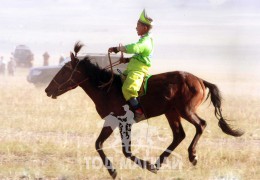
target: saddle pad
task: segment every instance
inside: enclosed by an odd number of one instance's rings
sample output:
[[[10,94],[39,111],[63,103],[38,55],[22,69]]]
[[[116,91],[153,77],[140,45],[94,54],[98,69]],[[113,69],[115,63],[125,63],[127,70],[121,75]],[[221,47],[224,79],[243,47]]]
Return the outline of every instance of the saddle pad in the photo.
[[[153,75],[149,75],[145,76],[141,87],[139,91],[138,90],[139,97],[142,96],[146,95],[148,86],[148,82],[149,78]]]

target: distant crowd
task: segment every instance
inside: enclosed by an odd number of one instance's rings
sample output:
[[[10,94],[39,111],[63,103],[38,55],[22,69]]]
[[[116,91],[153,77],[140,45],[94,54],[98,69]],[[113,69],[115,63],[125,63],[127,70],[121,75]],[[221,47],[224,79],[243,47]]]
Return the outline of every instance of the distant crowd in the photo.
[[[16,65],[16,61],[15,63],[13,56],[12,58],[11,56],[8,62],[6,62],[3,56],[1,56],[0,59],[0,75],[5,75],[6,71],[6,67],[7,69],[9,77],[10,76],[14,76],[15,69]]]
[[[48,52],[46,51],[43,55],[43,66],[48,66],[49,64],[49,60],[50,56]],[[61,55],[59,59],[59,64],[63,62],[65,59],[63,55]]]
[[[9,76],[14,76],[17,65],[17,64],[14,57],[13,56],[8,59],[10,60],[6,61],[5,59],[2,55],[0,58],[0,76],[4,76],[6,74],[6,70]],[[49,66],[49,60],[50,56],[48,52],[46,52],[48,51],[44,52],[43,57],[43,66]],[[65,59],[63,55],[61,55],[59,59],[59,64],[63,62]]]

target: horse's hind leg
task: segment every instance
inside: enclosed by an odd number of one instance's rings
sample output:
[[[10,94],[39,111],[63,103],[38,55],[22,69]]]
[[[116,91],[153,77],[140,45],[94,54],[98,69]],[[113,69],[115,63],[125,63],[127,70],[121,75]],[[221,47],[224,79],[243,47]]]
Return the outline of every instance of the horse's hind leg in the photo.
[[[113,169],[111,161],[107,158],[103,150],[102,149],[103,144],[106,139],[112,134],[113,130],[111,127],[107,126],[108,127],[103,127],[99,136],[96,141],[96,144],[95,145],[96,149],[100,156],[103,162],[104,166],[106,166],[107,169],[109,173],[112,177],[114,180],[117,175],[117,173],[115,169]]]
[[[144,169],[145,168],[150,171],[154,173],[156,173],[156,169],[155,166],[148,161],[143,160],[138,158],[132,154],[131,149],[131,131],[132,123],[127,123],[125,124],[119,123],[119,128],[121,136],[122,144],[122,150],[125,157],[131,160],[137,164],[139,166]]]
[[[168,147],[160,156],[155,165],[158,171],[161,166],[161,165],[172,152],[180,143],[185,137],[185,133],[182,126],[181,122],[181,118],[178,113],[174,110],[173,110],[171,111],[170,111],[165,114],[170,126],[173,133],[173,140],[171,144]]]
[[[196,133],[188,149],[189,155],[189,159],[192,164],[195,165],[197,164],[196,147],[198,141],[202,134],[204,129],[205,129],[206,125],[206,121],[200,118],[197,114],[192,112],[187,112],[189,113],[184,113],[186,114],[182,117],[184,118],[194,125],[196,129]]]

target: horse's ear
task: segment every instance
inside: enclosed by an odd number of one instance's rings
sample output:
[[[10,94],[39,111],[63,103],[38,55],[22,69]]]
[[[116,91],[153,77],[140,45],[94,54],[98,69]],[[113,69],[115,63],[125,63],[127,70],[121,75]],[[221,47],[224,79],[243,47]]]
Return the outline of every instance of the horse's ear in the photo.
[[[70,52],[71,62],[74,67],[76,65],[78,61],[78,60],[74,55],[72,52]]]
[[[76,61],[76,59],[73,53],[74,52],[70,52],[70,56],[71,62]]]

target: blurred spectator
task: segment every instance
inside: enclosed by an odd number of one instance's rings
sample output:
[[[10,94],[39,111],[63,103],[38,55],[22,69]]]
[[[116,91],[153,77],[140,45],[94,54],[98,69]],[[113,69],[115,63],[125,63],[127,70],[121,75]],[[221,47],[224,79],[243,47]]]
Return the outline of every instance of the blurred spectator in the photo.
[[[59,64],[61,64],[65,59],[63,55],[61,55],[59,59]]]
[[[49,58],[50,56],[47,51],[43,54],[43,60],[44,58],[43,65],[44,66],[48,66],[49,64]]]
[[[1,75],[5,75],[5,72],[6,64],[4,60],[3,56],[1,56],[0,61],[0,73]]]
[[[15,69],[16,65],[15,61],[13,57],[10,57],[10,59],[7,66],[8,70],[8,75],[10,76],[14,76]]]

